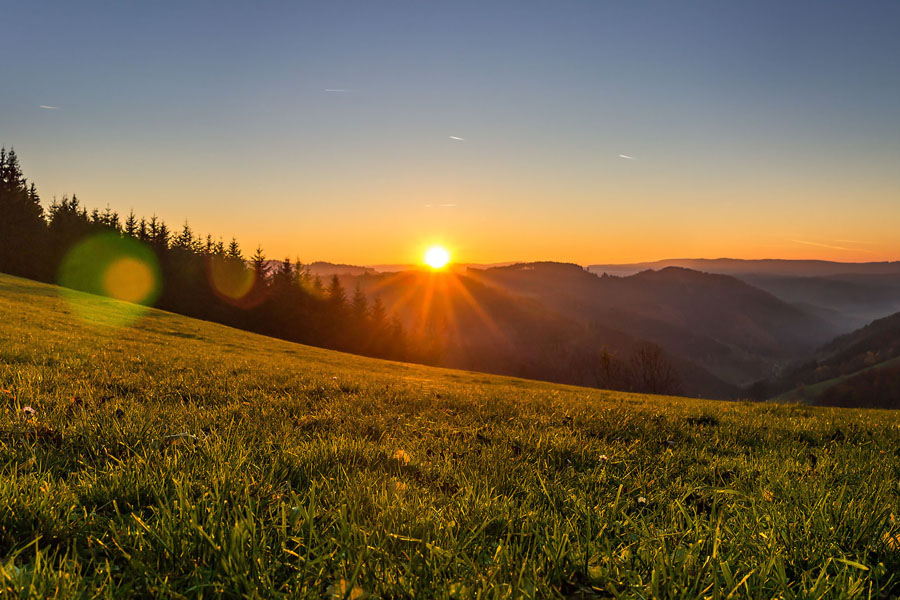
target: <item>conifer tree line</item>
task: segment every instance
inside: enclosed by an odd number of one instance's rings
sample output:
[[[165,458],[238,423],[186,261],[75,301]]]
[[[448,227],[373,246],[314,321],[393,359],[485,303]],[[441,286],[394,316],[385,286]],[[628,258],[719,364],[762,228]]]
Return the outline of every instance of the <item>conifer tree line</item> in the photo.
[[[53,200],[45,212],[34,184],[26,181],[14,150],[0,149],[0,272],[53,283],[63,283],[58,276],[65,257],[82,242],[106,235],[125,241],[136,240],[141,247],[150,249],[158,262],[160,294],[152,304],[158,308],[296,342],[371,356],[613,389],[652,393],[674,393],[680,390],[680,375],[659,347],[652,344],[637,345],[629,357],[621,358],[604,350],[591,335],[560,340],[541,333],[541,325],[522,320],[506,326],[518,343],[514,349],[498,350],[491,345],[466,344],[448,347],[447,324],[423,316],[407,330],[396,315],[389,315],[380,297],[369,299],[359,286],[349,295],[336,275],[324,282],[299,261],[270,261],[259,247],[248,256],[234,238],[227,243],[210,235],[198,236],[186,222],[177,232],[155,216],[138,218],[133,211],[123,218],[110,208],[88,210],[75,195]],[[492,307],[500,315],[509,306]]]
[[[301,343],[397,360],[417,360],[417,351],[397,317],[389,317],[380,298],[371,301],[358,289],[349,297],[336,275],[325,284],[298,261],[284,260],[273,266],[259,247],[248,257],[235,239],[226,244],[219,238],[197,236],[186,222],[179,231],[171,231],[166,223],[154,216],[148,219],[130,213],[124,219],[109,208],[89,211],[75,195],[54,200],[45,212],[34,184],[25,179],[15,150],[0,149],[0,272],[53,283],[62,258],[81,241],[100,233],[136,239],[152,249],[159,263],[161,275],[161,295],[154,305],[163,309]]]

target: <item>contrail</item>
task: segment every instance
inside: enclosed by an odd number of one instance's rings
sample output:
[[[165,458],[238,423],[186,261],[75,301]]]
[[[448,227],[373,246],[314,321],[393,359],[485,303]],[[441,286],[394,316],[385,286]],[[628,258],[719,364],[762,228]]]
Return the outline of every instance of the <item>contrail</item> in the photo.
[[[38,107],[42,109],[53,110],[60,110],[60,107],[54,106],[45,105],[41,105]]]
[[[633,160],[637,160],[633,157],[628,155],[620,154],[617,156],[624,159]]]
[[[874,252],[869,250],[856,248],[850,248],[842,246],[833,245],[809,241],[793,239],[792,242],[796,243],[821,247],[832,249],[836,249],[846,251],[852,251],[859,252],[870,253],[874,254]]]
[[[465,141],[465,138],[460,137],[456,136],[449,136],[450,139],[458,141]]]

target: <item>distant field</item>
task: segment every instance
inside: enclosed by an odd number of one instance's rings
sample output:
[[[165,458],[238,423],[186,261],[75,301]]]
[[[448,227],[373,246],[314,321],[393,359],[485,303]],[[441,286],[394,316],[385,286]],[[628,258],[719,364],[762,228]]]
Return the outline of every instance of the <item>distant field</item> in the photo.
[[[630,395],[374,360],[287,343],[158,311],[149,311],[129,326],[131,306],[48,286],[0,274],[0,590],[23,597],[99,597],[520,598],[676,597],[751,598],[885,597],[900,594],[900,417],[897,413]]]

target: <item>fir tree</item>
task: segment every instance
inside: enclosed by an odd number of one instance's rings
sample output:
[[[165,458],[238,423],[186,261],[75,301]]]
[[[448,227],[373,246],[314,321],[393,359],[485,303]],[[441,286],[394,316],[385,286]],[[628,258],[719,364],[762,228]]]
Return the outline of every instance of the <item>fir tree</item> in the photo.
[[[266,259],[261,246],[258,246],[254,254],[251,258],[251,263],[254,273],[257,282],[265,282],[268,277],[268,268]]]
[[[129,211],[129,215],[125,221],[124,226],[123,233],[127,236],[133,238],[137,237],[138,233],[138,223],[134,213],[133,209]]]
[[[230,259],[235,260],[243,261],[243,256],[236,238],[233,237],[231,241],[228,246],[226,253],[226,257]]]
[[[181,250],[190,251],[194,251],[194,234],[187,221],[185,221],[182,229],[178,236],[175,239],[173,243],[173,248],[177,248]]]
[[[40,278],[44,275],[46,263],[45,256],[41,253],[45,248],[46,224],[38,195],[33,184],[29,188],[20,167],[18,158],[14,150],[0,149],[0,271],[21,275]],[[28,254],[22,253],[27,249]]]

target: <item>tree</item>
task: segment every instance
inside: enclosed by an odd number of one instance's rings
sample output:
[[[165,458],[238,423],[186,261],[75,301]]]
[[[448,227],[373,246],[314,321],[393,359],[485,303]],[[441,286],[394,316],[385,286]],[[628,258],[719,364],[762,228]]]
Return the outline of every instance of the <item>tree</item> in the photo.
[[[680,378],[677,371],[660,346],[650,342],[645,342],[637,345],[632,353],[630,362],[633,387],[633,391],[654,394],[673,394],[678,393],[681,387]]]
[[[332,307],[335,314],[343,313],[346,309],[346,294],[338,276],[333,274],[328,289],[327,294],[329,305]]]
[[[379,296],[376,296],[372,302],[368,317],[367,346],[369,353],[376,356],[388,356],[387,328],[388,324],[387,317],[387,313],[383,302]]]
[[[0,270],[35,278],[45,277],[53,272],[74,245],[96,233],[109,232],[137,239],[153,248],[159,261],[162,293],[155,302],[158,307],[296,341],[401,359],[422,354],[416,347],[417,340],[409,341],[400,322],[396,317],[389,321],[383,302],[377,297],[371,305],[358,284],[349,303],[341,279],[332,277],[326,289],[319,277],[312,275],[308,265],[287,259],[271,269],[261,248],[246,262],[235,237],[228,246],[208,235],[204,246],[186,221],[178,234],[173,235],[163,221],[154,215],[148,220],[130,211],[123,222],[109,205],[103,211],[82,206],[76,195],[54,198],[45,217],[35,185],[24,178],[15,151],[0,149]],[[250,291],[246,291],[251,271],[253,276]]]
[[[266,283],[268,276],[268,268],[266,259],[261,246],[258,246],[254,254],[251,258],[251,263],[257,283]]]
[[[47,260],[44,253],[45,249],[46,224],[39,197],[33,184],[29,187],[20,167],[18,158],[13,148],[7,152],[4,147],[0,152],[0,271],[31,277],[42,278],[46,275]]]
[[[185,221],[181,232],[173,241],[172,247],[185,251],[189,251],[193,252],[195,250],[194,245],[194,234],[187,221]]]
[[[369,315],[368,304],[368,300],[357,283],[350,305],[348,325],[352,336],[351,340],[350,347],[354,352],[367,353],[370,343],[368,332],[369,328],[368,315]]]
[[[133,208],[129,213],[129,215],[124,224],[123,232],[126,236],[134,238],[138,236],[138,223],[134,213]]]
[[[230,259],[243,261],[243,256],[236,238],[233,237],[231,241],[228,246],[226,253],[226,257]]]
[[[159,221],[156,232],[151,242],[155,248],[156,247],[159,252],[164,252],[168,249],[171,235],[169,230],[164,221]]]
[[[317,298],[321,298],[324,297],[325,293],[324,287],[320,277],[317,273],[312,278],[310,285],[312,295]]]

